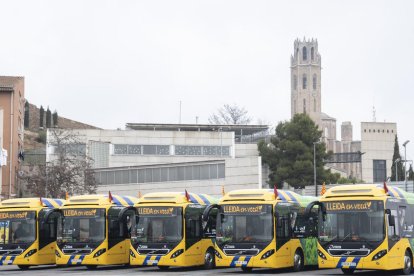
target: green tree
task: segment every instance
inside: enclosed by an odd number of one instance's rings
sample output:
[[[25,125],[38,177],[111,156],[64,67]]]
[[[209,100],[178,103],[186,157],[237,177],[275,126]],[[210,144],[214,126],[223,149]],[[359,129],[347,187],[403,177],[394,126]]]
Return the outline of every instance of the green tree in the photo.
[[[39,115],[39,127],[44,127],[44,109],[42,105],[40,106]]]
[[[398,136],[396,135],[395,134],[394,151],[392,160],[391,175],[391,180],[397,181],[401,181],[404,180],[404,175],[403,162],[401,162],[402,159],[400,153],[398,140]],[[396,164],[397,162],[397,169],[398,179],[396,179]],[[396,163],[397,158],[400,161],[397,161]]]
[[[51,123],[51,119],[53,118],[51,118],[52,114],[51,116],[51,112],[48,106],[46,113],[46,126],[47,128],[51,128],[52,127]]]
[[[411,163],[408,171],[408,180],[413,181],[414,179],[414,173],[413,168]]]
[[[26,99],[24,113],[24,128],[27,128],[25,129],[29,128],[29,103]]]
[[[314,168],[313,164],[314,154],[314,144],[315,142],[316,160],[316,167],[317,183],[320,185],[325,181],[329,182],[336,181],[341,177],[337,174],[333,174],[324,168],[324,160],[329,156],[324,143],[319,143],[322,133],[314,122],[305,114],[296,114],[291,121],[279,123],[276,129],[275,136],[271,138],[271,142],[268,144],[264,141],[259,141],[258,148],[261,156],[264,163],[268,165],[270,169],[270,186],[276,185],[281,188],[283,181],[296,188],[301,188],[308,185],[313,185],[314,181]]]
[[[53,114],[52,115],[53,121],[53,125],[54,127],[58,126],[58,114],[56,110],[55,110]]]

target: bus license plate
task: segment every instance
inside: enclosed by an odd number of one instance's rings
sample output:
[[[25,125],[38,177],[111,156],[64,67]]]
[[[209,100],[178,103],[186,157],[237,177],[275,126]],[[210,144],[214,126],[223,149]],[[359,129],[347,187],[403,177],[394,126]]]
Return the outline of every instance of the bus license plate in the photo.
[[[148,264],[157,264],[158,262],[158,260],[150,260],[149,259]]]
[[[356,266],[356,263],[354,262],[342,262],[342,264],[340,264],[344,267],[348,266],[349,267]]]
[[[236,261],[235,264],[238,265],[247,265],[247,261]]]

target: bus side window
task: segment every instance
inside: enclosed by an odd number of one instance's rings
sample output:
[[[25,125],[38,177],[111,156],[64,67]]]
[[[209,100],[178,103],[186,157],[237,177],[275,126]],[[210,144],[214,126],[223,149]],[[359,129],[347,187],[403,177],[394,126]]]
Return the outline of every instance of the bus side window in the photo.
[[[185,214],[185,223],[186,245],[187,250],[189,247],[197,242],[202,239],[203,235],[202,230],[202,222],[201,224],[202,209],[195,206],[190,205],[186,207]]]
[[[277,227],[276,232],[277,230],[277,236],[280,238],[289,238],[290,236],[290,215],[288,214],[284,214],[282,215],[278,215],[277,218]]]
[[[388,235],[390,238],[395,237],[400,235],[399,226],[399,222],[397,210],[391,210],[391,214],[388,215]],[[390,225],[390,216],[393,216],[394,218],[394,226]]]
[[[52,242],[56,241],[57,235],[57,222],[60,215],[61,214],[57,211],[52,211],[54,212],[50,213],[46,219],[45,217],[46,214],[52,210],[48,209],[43,209],[39,214],[39,248],[42,248],[46,246]]]

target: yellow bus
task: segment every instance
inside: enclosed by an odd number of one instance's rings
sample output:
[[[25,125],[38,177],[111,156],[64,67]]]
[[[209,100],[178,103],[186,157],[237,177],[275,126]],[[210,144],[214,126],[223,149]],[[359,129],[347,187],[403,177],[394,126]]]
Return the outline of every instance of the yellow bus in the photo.
[[[130,260],[131,265],[148,266],[157,266],[161,269],[167,269],[171,266],[199,266],[203,265],[206,268],[214,268],[214,245],[212,240],[214,237],[214,225],[215,219],[211,219],[208,223],[202,224],[202,215],[205,209],[212,204],[218,203],[216,199],[207,195],[202,194],[171,192],[160,192],[158,193],[149,193],[140,198],[139,203],[135,205],[138,212],[138,217],[132,233],[131,241]]]
[[[56,232],[58,218],[60,214],[57,209],[64,201],[59,199],[41,198],[19,198],[17,199],[10,199],[0,202],[0,265],[16,265],[21,269],[27,269],[31,266],[53,264],[55,264]]]
[[[302,196],[288,190],[244,189],[231,191],[221,198],[219,205],[215,207],[219,210],[217,217],[215,253],[216,267],[239,267],[244,271],[250,271],[254,268],[286,268],[291,267],[296,271],[302,270],[305,265],[317,265],[316,239],[317,213],[310,213],[311,219],[305,218],[306,206],[316,198]],[[208,209],[203,218],[208,218]]]
[[[374,184],[342,185],[330,189],[316,202],[309,204],[309,209],[316,205],[320,206],[318,242],[318,263],[320,268],[341,268],[344,274],[351,274],[356,270],[364,269],[375,270],[400,270],[404,274],[411,274],[413,265],[414,229],[414,194],[406,192],[396,187],[389,187],[385,184]]]
[[[89,269],[93,269],[101,265],[118,265],[123,264],[127,265],[129,261],[130,231],[137,212],[133,206],[138,199],[134,197],[111,195],[110,192],[108,196],[100,195],[89,195],[73,196],[66,201],[64,205],[60,208],[62,215],[58,222],[58,228],[56,258],[56,264],[61,265],[84,265]]]

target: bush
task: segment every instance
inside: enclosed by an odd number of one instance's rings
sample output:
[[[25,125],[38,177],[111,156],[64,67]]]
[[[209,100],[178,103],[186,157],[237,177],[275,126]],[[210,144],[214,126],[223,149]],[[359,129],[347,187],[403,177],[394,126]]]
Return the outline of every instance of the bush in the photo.
[[[47,137],[46,132],[47,131],[41,131],[38,133],[38,137],[36,139],[37,142],[44,144],[46,144]]]

